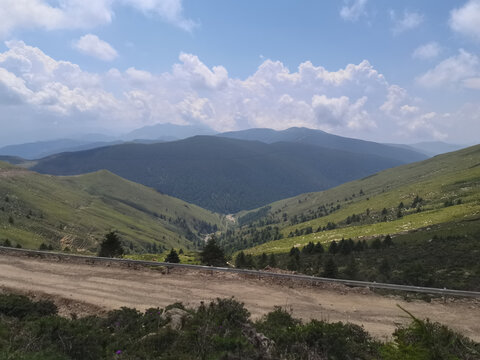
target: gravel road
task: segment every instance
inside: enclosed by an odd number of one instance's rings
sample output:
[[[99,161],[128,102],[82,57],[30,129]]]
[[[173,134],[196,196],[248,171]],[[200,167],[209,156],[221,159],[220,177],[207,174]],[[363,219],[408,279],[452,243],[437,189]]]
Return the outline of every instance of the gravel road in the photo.
[[[399,305],[420,318],[429,318],[447,325],[475,340],[480,342],[480,301],[476,299],[447,299],[446,303],[438,299],[431,302],[417,301],[406,302],[400,296],[382,296],[371,292],[367,289],[349,288],[339,285],[325,284],[313,286],[304,283],[269,279],[261,279],[235,274],[174,269],[166,273],[156,269],[124,267],[113,265],[69,263],[58,260],[11,256],[2,254],[0,258],[0,287],[5,290],[52,298],[60,305],[64,314],[72,312],[83,313],[96,313],[125,306],[143,310],[149,307],[162,307],[177,301],[191,306],[220,297],[234,297],[245,305],[255,319],[270,311],[277,305],[290,308],[294,316],[307,320],[312,318],[333,321],[347,321],[362,325],[372,334],[382,339],[391,335],[397,323],[409,321],[408,316],[396,305]]]

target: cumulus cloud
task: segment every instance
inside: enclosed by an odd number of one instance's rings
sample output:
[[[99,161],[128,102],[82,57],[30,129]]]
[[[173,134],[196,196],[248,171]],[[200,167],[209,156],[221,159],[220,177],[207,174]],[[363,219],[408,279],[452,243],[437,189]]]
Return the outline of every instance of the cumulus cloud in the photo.
[[[391,11],[390,15],[392,20],[394,21],[394,25],[392,29],[394,34],[399,34],[409,30],[411,30],[419,26],[424,20],[424,16],[417,12],[410,12],[405,10],[402,17],[398,18],[395,12]]]
[[[462,7],[452,10],[450,14],[449,24],[452,30],[461,34],[475,39],[480,41],[480,0],[468,0]]]
[[[345,127],[352,129],[359,129],[377,127],[374,121],[370,119],[368,112],[364,108],[365,104],[367,101],[367,97],[362,97],[352,104],[348,97],[344,96],[337,98],[329,98],[324,95],[314,95],[312,102],[313,109],[318,122],[327,125],[332,125],[332,128]]]
[[[426,110],[401,87],[390,83],[367,60],[333,71],[306,61],[292,72],[280,61],[265,60],[252,75],[244,79],[232,78],[223,66],[208,66],[193,54],[181,53],[178,61],[169,72],[156,74],[133,67],[123,71],[114,68],[104,73],[89,73],[72,63],[51,58],[39,49],[18,41],[6,42],[8,50],[0,54],[0,110],[4,121],[0,138],[0,143],[20,132],[18,126],[29,129],[37,136],[43,131],[51,135],[64,131],[90,132],[96,129],[114,129],[118,132],[127,131],[146,125],[169,122],[179,124],[204,124],[218,131],[225,131],[256,127],[283,129],[293,126],[302,126],[319,129],[347,136],[360,137],[386,141],[399,134],[409,138],[413,136],[428,138],[442,134],[439,113],[433,118],[424,115],[432,112]],[[476,82],[471,80],[470,86],[475,88]]]
[[[438,87],[446,85],[471,85],[476,83],[476,79],[480,74],[480,60],[477,56],[462,49],[460,49],[458,55],[450,57],[442,61],[434,68],[417,78],[417,82],[424,87]]]
[[[341,8],[340,13],[340,15],[344,20],[349,21],[357,21],[361,16],[366,15],[366,11],[365,9],[367,2],[367,0],[354,0],[352,1],[345,1],[345,5]]]
[[[73,47],[82,53],[99,59],[105,61],[111,61],[115,59],[118,55],[117,51],[108,43],[100,39],[96,35],[90,34],[86,34],[78,40],[73,42]]]
[[[441,50],[441,49],[440,45],[436,42],[430,42],[428,43],[420,46],[416,48],[412,54],[412,57],[417,59],[426,60],[435,58],[440,54]]]
[[[114,17],[114,7],[123,5],[144,13],[156,15],[168,22],[186,31],[190,31],[196,26],[195,22],[184,17],[183,13],[182,0],[67,0],[59,1],[56,6],[54,2],[47,0],[2,0],[0,11],[0,37],[7,36],[17,29],[42,29],[47,30],[70,29],[87,29],[110,23]]]

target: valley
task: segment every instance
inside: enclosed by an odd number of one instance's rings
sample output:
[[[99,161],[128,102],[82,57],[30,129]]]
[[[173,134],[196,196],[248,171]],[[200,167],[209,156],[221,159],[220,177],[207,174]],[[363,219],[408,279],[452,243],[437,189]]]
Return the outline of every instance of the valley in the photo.
[[[317,320],[322,324],[346,323],[345,327],[359,325],[388,348],[399,326],[410,326],[412,319],[405,311],[427,324],[447,324],[455,332],[478,342],[480,330],[476,319],[480,306],[478,298],[442,297],[428,293],[405,293],[382,289],[352,288],[336,283],[315,283],[275,278],[261,278],[251,275],[169,267],[144,267],[131,263],[95,262],[89,255],[113,256],[132,259],[234,267],[384,283],[474,291],[480,291],[479,241],[480,237],[480,145],[416,162],[389,168],[319,192],[311,192],[265,204],[266,198],[259,198],[262,187],[247,181],[231,199],[232,203],[247,187],[262,206],[227,214],[209,210],[123,178],[107,170],[87,171],[91,159],[113,163],[132,172],[149,173],[153,182],[162,173],[150,166],[156,162],[147,156],[141,162],[135,153],[138,148],[145,152],[164,143],[123,145],[57,155],[33,162],[15,158],[16,165],[0,162],[0,239],[1,245],[87,255],[87,260],[67,260],[53,253],[46,257],[16,254],[7,251],[0,253],[0,289],[3,294],[22,294],[58,304],[61,316],[83,321],[93,315],[100,319],[126,306],[142,311],[156,307],[183,306],[200,311],[205,304],[229,298],[242,303],[252,316],[252,321],[260,321],[280,309],[303,321],[306,327]],[[260,142],[217,138],[220,148],[211,147],[211,137],[196,137],[184,141],[194,143],[215,166],[235,165],[239,172],[225,173],[221,181],[229,184],[230,176],[244,175],[246,164],[252,165],[252,180],[262,166],[266,180],[271,169],[262,164],[268,159],[282,160],[291,166],[307,147],[314,158],[320,154],[327,156],[323,167],[318,167],[324,185],[336,178],[335,170],[325,165],[332,159],[342,159],[341,170],[365,171],[364,159],[373,160],[375,156],[363,153],[357,158],[350,153],[308,145],[274,143],[269,145]],[[190,151],[171,150],[183,172],[176,173],[175,185],[196,184],[199,165],[189,159]],[[43,161],[64,171],[83,169],[88,173],[72,175],[43,174],[31,171]],[[216,174],[222,170],[214,168],[203,169],[205,186],[220,188]],[[120,252],[105,255],[100,251],[113,234]],[[231,209],[224,198],[212,198],[216,206]],[[232,142],[249,156],[237,158],[239,151],[232,151]],[[225,187],[226,194],[240,187]],[[294,173],[300,176],[310,165]],[[291,184],[297,184],[298,178],[291,177]],[[278,185],[286,178],[278,175]],[[209,192],[203,190],[196,193],[204,196]],[[286,168],[273,163],[282,172]],[[213,252],[206,257],[206,248]]]
[[[480,0],[440,1],[394,1],[364,0],[314,1],[60,0],[0,0],[0,360],[480,360],[480,30]]]

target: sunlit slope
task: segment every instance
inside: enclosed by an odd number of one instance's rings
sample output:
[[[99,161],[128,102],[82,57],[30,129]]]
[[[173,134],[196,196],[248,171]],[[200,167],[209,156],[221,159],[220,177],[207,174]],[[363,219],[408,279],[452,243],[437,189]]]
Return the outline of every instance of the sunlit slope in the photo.
[[[193,247],[192,241],[186,240],[186,236],[192,237],[191,233],[195,234],[199,240],[198,233],[210,231],[209,226],[219,226],[221,221],[220,216],[196,206],[166,195],[161,194],[152,189],[126,180],[106,171],[71,177],[59,177],[36,174],[0,162],[0,243],[6,238],[25,247],[36,247],[43,242],[53,245],[57,249],[69,248],[95,250],[98,242],[108,230],[116,230],[126,243],[132,243],[134,250],[146,250],[154,243],[158,246],[172,247],[185,246]]]
[[[270,252],[286,252],[293,246],[300,246],[311,241],[327,242],[347,238],[366,238],[386,234],[395,234],[449,222],[458,222],[468,219],[480,217],[480,145],[438,156],[428,160],[387,170],[361,180],[351,182],[323,192],[306,194],[273,203],[264,219],[280,227],[285,238],[264,244],[249,250],[253,253]],[[333,223],[337,227],[331,230]],[[239,214],[239,218],[247,214]]]

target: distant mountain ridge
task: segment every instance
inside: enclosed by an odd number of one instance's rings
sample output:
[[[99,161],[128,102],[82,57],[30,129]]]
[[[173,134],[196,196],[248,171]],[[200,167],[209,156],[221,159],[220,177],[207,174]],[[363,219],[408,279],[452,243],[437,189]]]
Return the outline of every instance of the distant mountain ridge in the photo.
[[[116,137],[94,134],[84,135],[77,137],[57,139],[19,144],[5,146],[0,148],[0,156],[12,156],[19,157],[30,160],[37,159],[64,152],[79,151],[129,142],[147,143],[179,140],[197,135],[214,135],[216,132],[206,126],[180,125],[166,123],[142,127],[126,134]]]
[[[455,144],[451,144],[439,141],[434,141],[430,142],[421,142],[408,145],[419,151],[420,151],[430,156],[438,155],[444,153],[456,151],[466,147],[466,146],[459,145]]]
[[[296,127],[293,127],[288,129],[280,131],[264,128],[251,129],[239,131],[222,133],[217,135],[218,136],[246,140],[255,140],[270,144],[271,143],[283,141],[320,146],[325,148],[348,151],[355,153],[380,155],[381,156],[398,160],[404,163],[414,162],[423,160],[427,158],[426,154],[411,150],[374,142],[344,137],[327,133],[320,130]]]
[[[122,139],[127,140],[135,140],[139,139],[154,140],[161,139],[159,140],[170,141],[179,140],[198,135],[213,135],[217,133],[207,126],[193,125],[179,125],[168,123],[163,123],[143,127],[121,136]]]
[[[369,154],[355,153],[299,143],[280,142],[268,144],[257,141],[239,140],[216,136],[198,136],[173,142],[147,144],[138,144],[130,143],[71,153],[58,154],[39,160],[31,170],[56,175],[75,175],[105,169],[125,178],[154,188],[162,192],[217,212],[228,213],[254,208],[276,200],[306,192],[323,190],[342,183],[369,175],[375,172],[402,164],[400,160]]]

